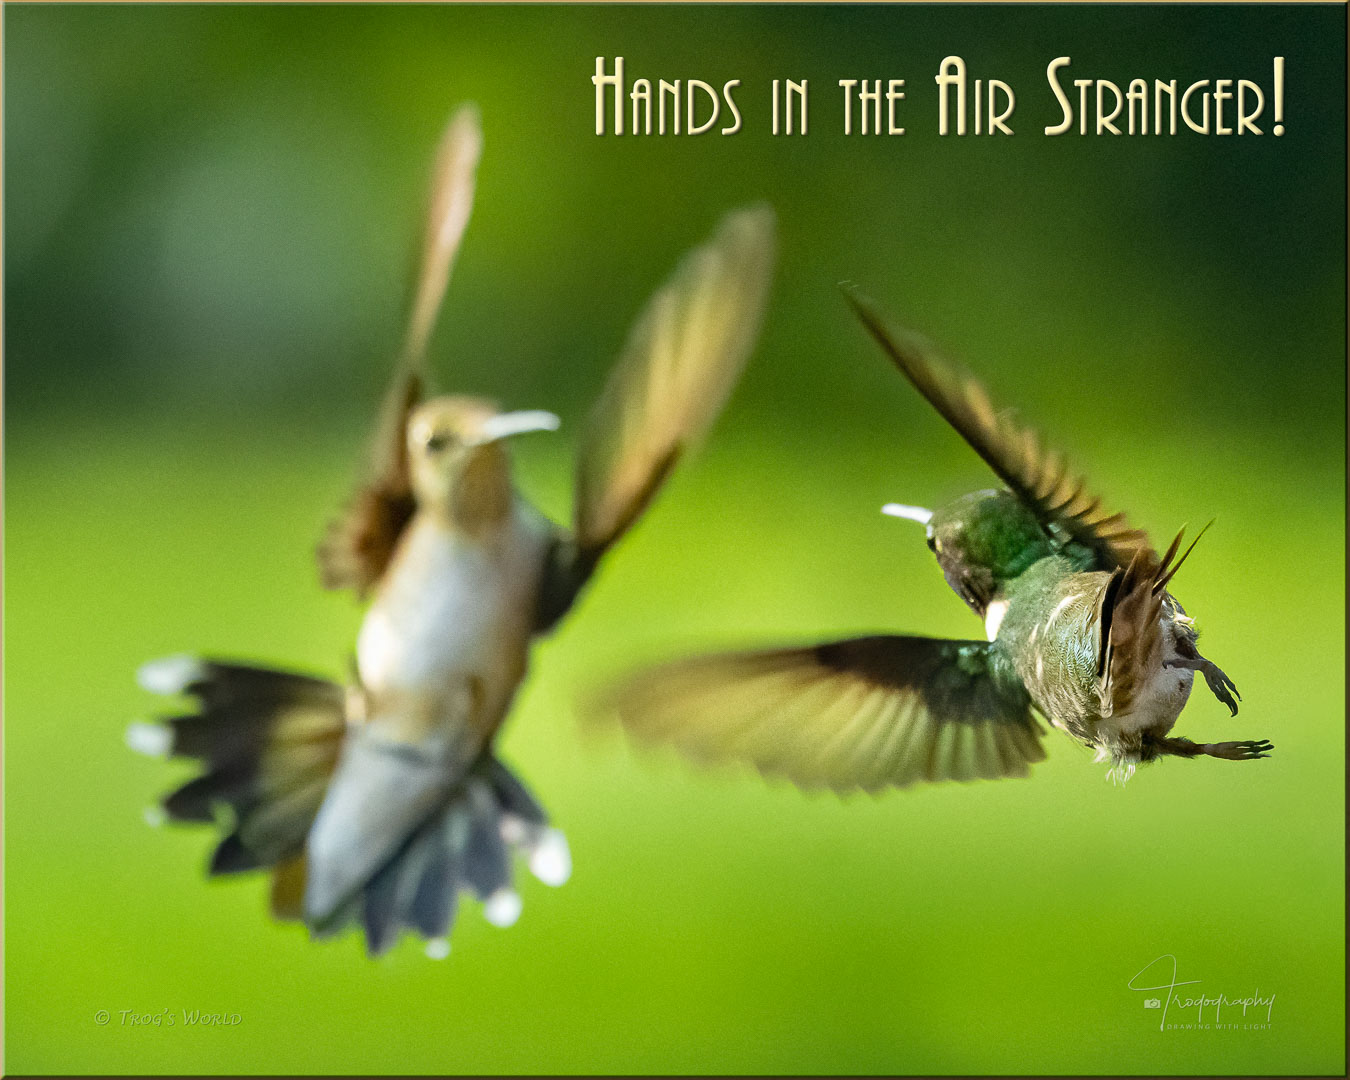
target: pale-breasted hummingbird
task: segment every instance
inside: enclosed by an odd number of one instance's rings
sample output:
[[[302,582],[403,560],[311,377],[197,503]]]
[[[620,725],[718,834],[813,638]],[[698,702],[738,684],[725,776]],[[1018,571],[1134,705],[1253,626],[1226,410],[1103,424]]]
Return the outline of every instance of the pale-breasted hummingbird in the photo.
[[[423,400],[424,353],[471,210],[481,137],[476,109],[466,105],[452,117],[438,151],[424,251],[403,354],[386,398],[366,477],[318,549],[324,585],[372,597],[356,642],[355,670],[348,683],[182,655],[149,663],[139,673],[147,690],[193,697],[196,711],[158,725],[133,725],[128,740],[138,749],[200,759],[203,773],[162,800],[170,819],[210,822],[228,814],[210,873],[270,869],[274,915],[303,919],[317,936],[360,920],[372,955],[389,948],[405,925],[429,939],[428,954],[444,955],[460,892],[476,894],[489,921],[509,926],[521,908],[512,884],[512,852],[519,849],[542,881],[559,885],[570,875],[569,847],[528,791],[496,756],[492,746],[526,671],[531,643],[568,612],[604,554],[636,521],[677,462],[709,427],[731,392],[757,338],[772,276],[775,228],[772,211],[761,205],[729,214],[709,242],[690,253],[638,317],[583,433],[576,468],[572,529],[552,524],[515,491],[504,441],[513,434],[557,428],[558,418],[542,411],[502,412],[490,401],[460,395]]]

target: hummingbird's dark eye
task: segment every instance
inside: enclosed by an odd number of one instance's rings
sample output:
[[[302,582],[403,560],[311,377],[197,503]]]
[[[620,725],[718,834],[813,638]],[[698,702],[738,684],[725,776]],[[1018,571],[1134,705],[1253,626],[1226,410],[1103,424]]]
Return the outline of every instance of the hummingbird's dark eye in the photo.
[[[432,453],[437,453],[449,446],[452,440],[448,433],[432,433],[426,438],[425,445],[428,451]]]
[[[927,536],[926,540],[928,548],[935,553],[937,552],[937,541],[935,535],[930,532]]]

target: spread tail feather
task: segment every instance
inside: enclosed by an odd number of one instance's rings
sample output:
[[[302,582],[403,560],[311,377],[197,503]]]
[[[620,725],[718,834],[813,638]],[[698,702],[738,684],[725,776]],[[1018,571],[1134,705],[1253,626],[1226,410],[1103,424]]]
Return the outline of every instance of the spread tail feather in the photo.
[[[498,926],[512,925],[520,913],[520,899],[513,887],[512,852],[519,851],[527,856],[531,870],[548,885],[561,885],[570,874],[570,856],[563,833],[548,826],[546,814],[522,784],[498,759],[486,752],[422,819],[405,831],[389,823],[397,834],[392,855],[371,865],[368,859],[354,859],[350,844],[337,832],[327,844],[320,841],[312,846],[308,860],[313,876],[304,891],[304,916],[316,938],[328,936],[356,921],[362,924],[369,954],[378,956],[392,946],[405,926],[429,940],[428,955],[444,956],[443,942],[453,924],[461,892],[470,892],[484,904],[484,918]],[[346,868],[364,864],[366,868],[351,874]],[[376,746],[371,753],[391,752]]]
[[[161,806],[170,821],[214,823],[221,808],[229,809],[227,833],[215,849],[208,872],[213,875],[278,866],[300,854],[335,767],[346,728],[344,694],[340,686],[321,679],[280,671],[181,656],[152,661],[141,668],[138,678],[144,688],[165,695],[186,695],[196,700],[196,712],[165,719],[160,725],[137,724],[128,731],[128,744],[143,751],[197,759],[203,764],[203,772],[163,798]]]
[[[331,935],[354,921],[363,924],[369,953],[379,955],[393,944],[405,926],[430,939],[428,955],[443,956],[461,891],[472,892],[484,905],[484,917],[498,925],[511,925],[519,915],[521,901],[513,889],[512,854],[521,852],[540,881],[559,886],[571,875],[567,843],[523,784],[488,751],[467,769],[423,756],[415,748],[379,742],[347,723],[346,693],[338,684],[300,674],[180,656],[150,662],[138,673],[142,686],[153,693],[194,698],[197,711],[128,729],[127,744],[151,755],[196,758],[203,772],[164,797],[162,809],[169,820],[211,824],[224,813],[224,837],[212,852],[210,875],[271,869],[271,910],[278,919],[304,920],[317,938]]]

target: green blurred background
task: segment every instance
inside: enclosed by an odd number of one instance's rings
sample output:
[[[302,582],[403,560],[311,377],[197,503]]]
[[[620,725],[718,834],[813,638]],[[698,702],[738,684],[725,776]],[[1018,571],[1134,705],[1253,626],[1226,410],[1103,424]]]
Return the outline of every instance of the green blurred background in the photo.
[[[1340,1073],[1344,1066],[1345,7],[202,7],[6,6],[5,14],[5,579],[6,1063],[11,1072],[501,1072]],[[499,932],[466,904],[448,962],[428,962],[412,939],[373,963],[353,936],[319,946],[266,918],[263,881],[202,882],[206,834],[142,824],[141,809],[188,771],[129,753],[123,726],[158,707],[132,680],[143,659],[189,649],[342,674],[361,612],[317,585],[311,546],[347,488],[398,339],[431,148],[452,105],[478,101],[486,134],[476,208],[432,350],[442,386],[559,412],[564,432],[518,441],[521,486],[555,517],[567,516],[571,446],[632,316],[672,265],[728,208],[764,197],[779,211],[782,252],[770,319],[749,372],[702,456],[680,473],[559,633],[541,646],[502,748],[571,838],[576,874],[557,892],[527,879],[521,923]],[[979,372],[1157,538],[1218,518],[1176,585],[1244,699],[1236,720],[1200,689],[1178,727],[1196,740],[1271,737],[1278,751],[1260,764],[1167,761],[1114,788],[1086,751],[1055,735],[1030,781],[950,785],[849,801],[805,796],[734,771],[707,773],[580,729],[576,698],[630,664],[712,646],[799,641],[881,629],[978,636],[912,527],[877,514],[887,499],[931,504],[991,482],[980,462],[887,365],[840,302],[837,281],[850,278]],[[1256,79],[1270,98],[1271,56],[1286,56],[1285,137],[1203,137],[1043,137],[1058,115],[1043,68],[1069,54],[1071,78]],[[596,138],[591,78],[596,56],[624,55],[629,78],[741,80],[738,136]],[[1165,1031],[1127,981],[1169,952],[1206,993],[1276,995],[1267,1029]],[[1019,92],[1013,138],[937,137],[934,72],[949,53]],[[904,138],[842,136],[840,78],[907,78]],[[813,105],[807,137],[769,136],[769,80],[808,78]],[[237,1013],[233,1028],[126,1027],[121,1011]]]

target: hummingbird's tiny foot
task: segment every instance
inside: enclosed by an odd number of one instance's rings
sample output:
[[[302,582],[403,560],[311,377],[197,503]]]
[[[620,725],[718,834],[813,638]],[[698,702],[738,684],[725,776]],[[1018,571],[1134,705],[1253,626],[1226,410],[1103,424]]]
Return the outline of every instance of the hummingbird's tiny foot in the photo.
[[[1230,709],[1230,715],[1236,716],[1238,710],[1237,701],[1241,701],[1241,696],[1232,680],[1216,665],[1206,658],[1198,656],[1194,658],[1176,659],[1168,661],[1166,666],[1189,669],[1201,672],[1211,692]]]
[[[1203,750],[1205,754],[1227,760],[1251,760],[1270,756],[1274,745],[1267,740],[1231,742],[1204,745]]]
[[[425,956],[433,960],[442,960],[449,956],[451,948],[448,938],[440,937],[427,940],[424,949]]]
[[[1239,710],[1234,699],[1241,700],[1241,696],[1232,680],[1220,669],[1211,662],[1206,661],[1200,669],[1211,691],[1219,700],[1230,708],[1230,715],[1236,715]]]
[[[503,928],[512,926],[519,918],[522,908],[521,898],[516,892],[506,887],[502,887],[490,895],[484,903],[484,918],[492,925]]]
[[[563,833],[557,829],[550,828],[544,831],[529,856],[528,864],[531,871],[543,884],[556,887],[565,883],[570,877],[572,866],[569,846]]]
[[[163,725],[137,722],[128,726],[124,736],[126,744],[130,749],[148,756],[159,758],[167,757],[172,743],[172,734],[169,728]]]

